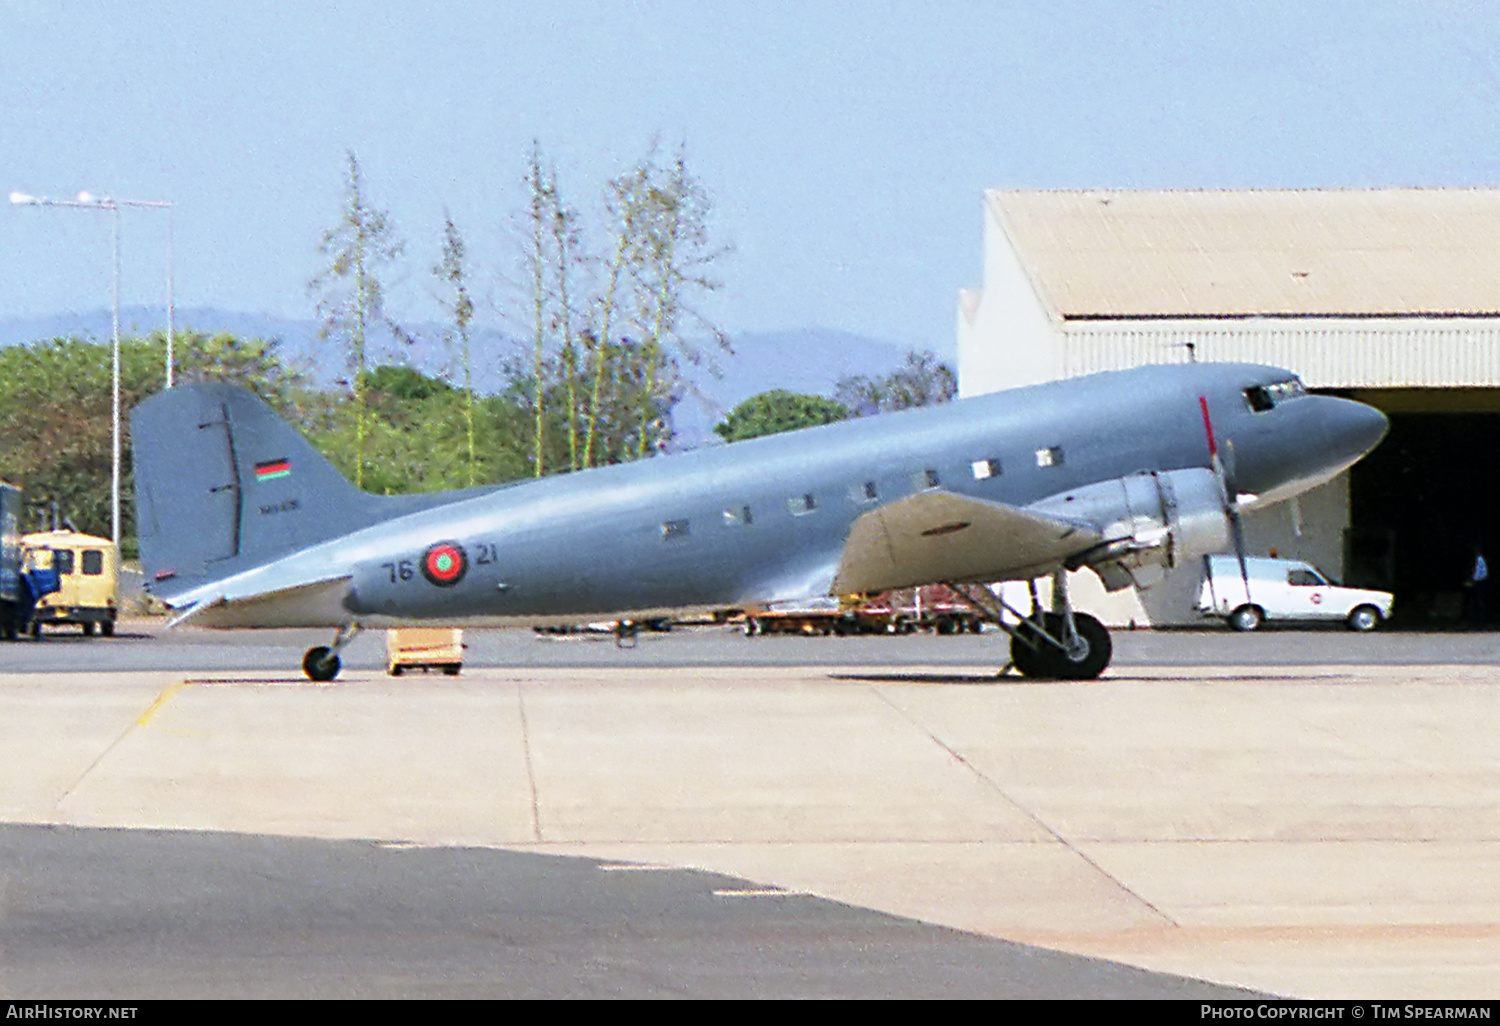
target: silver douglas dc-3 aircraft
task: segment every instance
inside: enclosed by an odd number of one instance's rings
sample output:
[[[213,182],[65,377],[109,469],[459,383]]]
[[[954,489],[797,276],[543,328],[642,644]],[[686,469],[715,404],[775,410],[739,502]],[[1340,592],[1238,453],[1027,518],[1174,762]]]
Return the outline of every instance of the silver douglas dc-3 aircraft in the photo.
[[[1255,365],[1194,363],[1110,372],[631,463],[486,489],[389,497],[361,493],[257,397],[225,384],[179,386],[145,400],[131,415],[140,549],[150,590],[183,620],[217,628],[323,626],[337,630],[331,645],[309,649],[302,668],[314,680],[334,678],[341,650],[360,628],[416,623],[540,625],[736,609],[780,601],[947,582],[1010,635],[1010,661],[1027,676],[1089,679],[1104,671],[1112,652],[1107,629],[1070,605],[1065,571],[1091,567],[1109,590],[1151,586],[1172,566],[1233,547],[1243,556],[1239,513],[1293,497],[1341,472],[1375,447],[1388,427],[1383,414],[1361,403],[1309,393],[1289,371]],[[1016,611],[986,583],[1031,580],[1032,608]],[[1050,609],[1037,603],[1036,579],[1053,580]]]

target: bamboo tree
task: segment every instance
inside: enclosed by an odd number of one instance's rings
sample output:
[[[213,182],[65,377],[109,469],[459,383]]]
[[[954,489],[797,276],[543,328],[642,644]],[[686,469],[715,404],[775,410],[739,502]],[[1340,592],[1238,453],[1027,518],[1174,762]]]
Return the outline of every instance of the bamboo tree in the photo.
[[[352,383],[356,425],[355,485],[363,488],[365,464],[368,346],[368,330],[372,324],[383,324],[400,337],[405,333],[386,315],[380,269],[398,259],[404,250],[387,213],[368,205],[357,156],[347,150],[347,173],[344,205],[338,224],[324,233],[319,250],[329,261],[328,267],[309,283],[310,290],[319,295],[320,338],[340,340]]]
[[[529,353],[508,366],[513,382],[511,394],[531,408],[531,471],[537,475],[641,458],[670,434],[669,408],[682,381],[681,363],[699,363],[701,352],[686,332],[705,329],[717,341],[724,337],[691,307],[693,293],[718,287],[706,274],[706,266],[725,251],[709,244],[707,194],[688,171],[682,153],[666,168],[658,162],[655,145],[631,168],[610,181],[605,191],[605,257],[592,257],[577,214],[563,199],[556,172],[533,141],[525,173],[528,201],[513,223],[520,250]]]
[[[594,466],[604,384],[608,373],[610,356],[617,349],[612,344],[620,288],[642,248],[640,232],[646,217],[646,193],[655,169],[649,155],[629,172],[612,180],[607,191],[606,208],[610,217],[613,251],[607,265],[605,287],[593,305],[598,327],[593,334],[595,342],[593,380],[586,420],[584,467]]]
[[[525,181],[528,191],[526,262],[531,279],[530,288],[533,342],[532,365],[534,426],[533,473],[537,478],[545,474],[545,425],[546,413],[545,390],[546,383],[545,364],[548,294],[546,275],[549,261],[546,250],[550,211],[555,195],[555,185],[543,169],[539,143],[534,140]]]
[[[550,222],[552,238],[553,277],[556,285],[558,326],[561,333],[560,366],[565,382],[570,470],[580,470],[578,403],[579,365],[574,333],[574,318],[571,295],[572,273],[581,241],[575,212],[563,203],[554,173],[551,194]]]
[[[712,207],[704,187],[687,169],[685,151],[680,147],[670,167],[659,169],[651,156],[641,163],[649,174],[642,193],[642,225],[640,250],[631,266],[646,373],[646,393],[653,398],[662,387],[657,372],[673,354],[690,364],[700,364],[704,353],[684,332],[695,328],[712,337],[719,346],[728,349],[725,335],[699,314],[691,303],[693,294],[717,290],[719,283],[709,275],[710,266],[729,251],[713,242],[707,222]],[[656,411],[650,406],[643,409],[636,458],[646,457],[650,422]]]
[[[469,488],[477,485],[477,475],[471,347],[471,328],[474,306],[468,291],[465,243],[451,216],[444,210],[444,243],[442,261],[434,269],[434,273],[451,289],[451,296],[444,302],[453,320],[453,328],[459,343],[465,410],[467,445],[467,481]]]

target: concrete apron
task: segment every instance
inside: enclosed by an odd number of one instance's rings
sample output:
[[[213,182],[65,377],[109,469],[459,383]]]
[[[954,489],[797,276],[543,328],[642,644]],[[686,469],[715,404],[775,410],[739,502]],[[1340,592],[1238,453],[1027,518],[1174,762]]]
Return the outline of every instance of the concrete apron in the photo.
[[[191,677],[159,673],[0,675],[0,819],[19,822],[232,831],[513,848],[650,865],[699,867],[966,930],[1297,997],[1488,998],[1500,991],[1500,667],[1332,667],[1121,670],[1090,684],[994,680],[991,670],[771,668],[466,671],[461,678],[401,678],[356,671],[328,686],[270,673]]]

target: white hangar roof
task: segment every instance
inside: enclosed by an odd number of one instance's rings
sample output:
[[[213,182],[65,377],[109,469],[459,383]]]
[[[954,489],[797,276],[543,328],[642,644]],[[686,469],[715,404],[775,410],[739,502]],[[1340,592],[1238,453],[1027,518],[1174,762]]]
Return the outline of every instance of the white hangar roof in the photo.
[[[1375,189],[1367,190],[1244,191],[988,191],[985,201],[1006,231],[1041,300],[1061,320],[1284,316],[1379,317],[1500,315],[1500,189]]]

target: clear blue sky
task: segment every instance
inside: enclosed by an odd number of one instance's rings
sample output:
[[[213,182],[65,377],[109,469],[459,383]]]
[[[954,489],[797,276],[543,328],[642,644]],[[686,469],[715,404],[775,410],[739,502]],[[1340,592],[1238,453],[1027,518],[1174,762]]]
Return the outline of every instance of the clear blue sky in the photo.
[[[0,197],[14,189],[60,197],[82,190],[176,203],[178,303],[310,317],[305,283],[317,269],[316,241],[338,212],[345,149],[360,155],[373,201],[391,212],[408,242],[407,270],[393,291],[398,315],[434,317],[428,268],[436,261],[445,204],[468,234],[481,272],[491,281],[514,267],[505,222],[520,205],[524,155],[533,137],[553,156],[574,203],[592,206],[603,182],[641,153],[651,138],[680,143],[715,197],[718,229],[737,248],[711,312],[731,333],[819,325],[952,352],[956,291],[980,278],[981,194],[986,187],[1248,187],[1496,184],[1500,165],[1500,5],[1477,3],[976,3],[450,2],[0,2]],[[0,207],[0,317],[97,308],[108,303],[108,221],[101,214]],[[125,225],[125,303],[160,302],[166,244],[160,215],[129,213]]]

